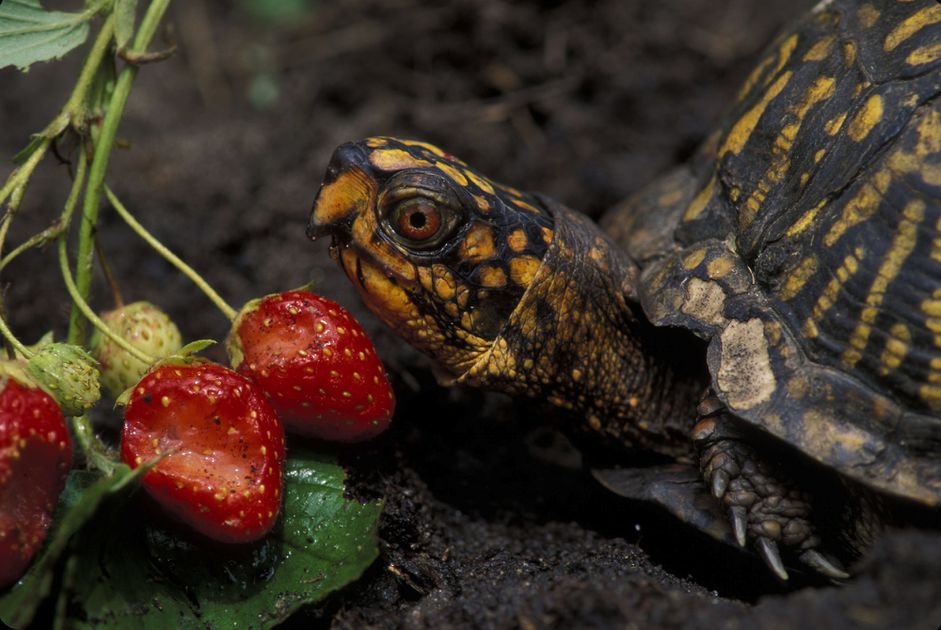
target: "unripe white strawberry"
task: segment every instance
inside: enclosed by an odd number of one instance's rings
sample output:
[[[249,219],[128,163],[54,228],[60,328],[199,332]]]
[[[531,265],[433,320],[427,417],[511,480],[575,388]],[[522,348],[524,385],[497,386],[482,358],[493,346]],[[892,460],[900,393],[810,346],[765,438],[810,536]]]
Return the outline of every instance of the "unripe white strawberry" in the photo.
[[[178,328],[164,312],[149,302],[139,301],[102,314],[102,319],[114,332],[147,355],[159,360],[174,354],[182,347],[182,339]],[[101,382],[108,394],[115,398],[139,381],[151,366],[132,356],[101,331],[95,330],[89,345],[101,368]]]

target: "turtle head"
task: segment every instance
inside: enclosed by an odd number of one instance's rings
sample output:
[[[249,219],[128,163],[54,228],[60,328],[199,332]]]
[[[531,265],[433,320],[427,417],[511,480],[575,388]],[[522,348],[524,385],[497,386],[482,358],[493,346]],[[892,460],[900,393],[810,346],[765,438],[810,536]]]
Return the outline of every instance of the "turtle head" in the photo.
[[[423,142],[377,137],[342,145],[335,151],[314,204],[307,232],[312,239],[327,234],[333,238],[333,254],[370,309],[400,336],[426,354],[452,377],[461,377],[490,350],[531,283],[553,237],[553,216],[540,199],[487,179],[450,154]]]

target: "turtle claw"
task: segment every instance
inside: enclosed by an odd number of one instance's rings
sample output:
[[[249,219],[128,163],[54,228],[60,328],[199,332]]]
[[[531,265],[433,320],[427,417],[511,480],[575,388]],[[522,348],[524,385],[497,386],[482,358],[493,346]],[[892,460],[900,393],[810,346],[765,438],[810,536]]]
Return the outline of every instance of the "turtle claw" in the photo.
[[[745,547],[747,540],[747,512],[745,508],[741,506],[735,505],[730,508],[730,519],[732,523],[734,533],[736,540],[740,547]]]
[[[776,542],[766,537],[759,537],[757,543],[757,547],[760,554],[768,566],[775,574],[779,578],[784,581],[788,580],[788,574],[784,566]]]
[[[828,558],[815,549],[809,549],[801,554],[799,557],[804,564],[825,576],[834,579],[844,580],[850,577],[849,573],[843,568],[839,562],[834,559]]]
[[[730,480],[729,474],[722,470],[717,470],[713,475],[711,485],[711,490],[714,497],[721,500],[725,494]]]

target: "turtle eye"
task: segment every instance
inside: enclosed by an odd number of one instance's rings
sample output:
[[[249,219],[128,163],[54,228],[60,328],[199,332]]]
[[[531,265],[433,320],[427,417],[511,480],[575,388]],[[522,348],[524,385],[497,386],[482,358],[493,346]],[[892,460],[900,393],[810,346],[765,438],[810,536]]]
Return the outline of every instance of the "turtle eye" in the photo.
[[[397,234],[414,246],[431,246],[436,244],[444,223],[441,211],[433,201],[429,199],[418,197],[398,203],[393,210],[390,217],[390,225]]]

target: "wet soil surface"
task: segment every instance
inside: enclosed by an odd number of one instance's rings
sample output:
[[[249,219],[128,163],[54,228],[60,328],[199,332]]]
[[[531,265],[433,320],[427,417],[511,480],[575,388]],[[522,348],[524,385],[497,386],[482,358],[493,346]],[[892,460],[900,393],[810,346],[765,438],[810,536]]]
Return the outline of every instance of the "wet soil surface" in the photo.
[[[936,628],[941,621],[941,535],[920,530],[892,531],[857,568],[858,576],[839,588],[795,570],[790,584],[780,584],[751,556],[715,544],[650,507],[619,500],[601,490],[583,469],[580,455],[531,411],[506,399],[437,388],[425,361],[391,336],[362,306],[327,254],[327,243],[311,243],[303,236],[308,210],[333,147],[344,141],[379,134],[416,137],[437,143],[503,182],[548,193],[594,216],[689,155],[717,123],[758,54],[809,1],[696,0],[567,2],[361,0],[315,3],[311,11],[285,22],[270,22],[228,4],[189,0],[173,5],[171,37],[180,47],[173,59],[142,70],[121,133],[129,145],[114,156],[109,182],[137,216],[236,305],[261,294],[315,282],[318,290],[351,308],[370,331],[391,372],[400,402],[394,429],[380,441],[345,453],[358,495],[387,497],[381,528],[381,556],[361,581],[289,622],[295,627],[727,627]],[[190,339],[224,337],[227,322],[191,285],[133,237],[112,213],[104,213],[98,236],[128,301],[145,298],[165,306]],[[0,70],[0,154],[11,155],[54,114],[70,87],[78,58],[36,67],[27,76]],[[52,249],[23,256],[3,275],[12,326],[28,340],[51,327],[62,333],[67,306]],[[66,197],[67,166],[45,165],[13,227],[14,242],[51,223]],[[97,308],[111,305],[101,273],[95,284]]]

